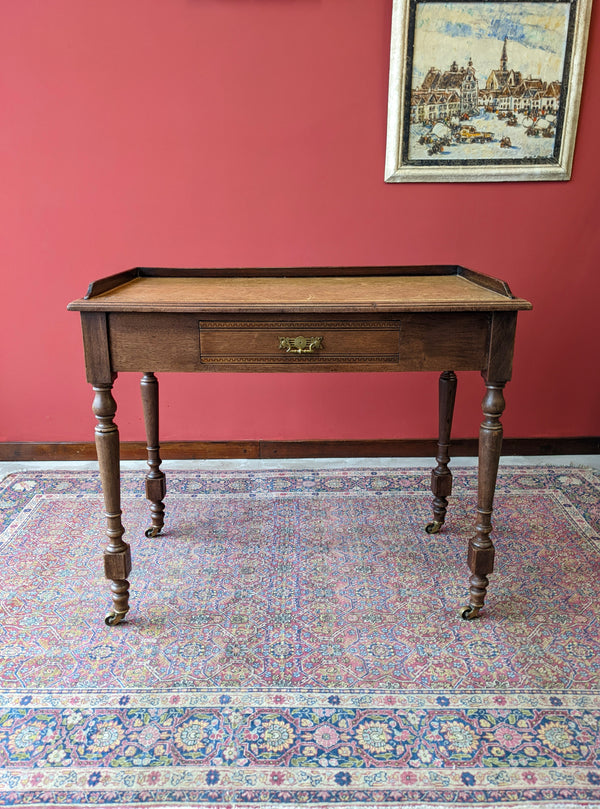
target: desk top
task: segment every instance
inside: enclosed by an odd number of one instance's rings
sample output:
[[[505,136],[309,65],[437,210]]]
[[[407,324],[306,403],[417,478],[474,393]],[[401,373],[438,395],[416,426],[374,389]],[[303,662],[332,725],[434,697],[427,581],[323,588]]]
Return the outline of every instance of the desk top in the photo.
[[[67,308],[77,311],[178,312],[290,312],[375,312],[462,311],[513,311],[533,308],[528,301],[513,296],[505,282],[456,266],[353,268],[309,268],[217,270],[199,270],[136,268],[92,283],[85,298],[74,301]]]

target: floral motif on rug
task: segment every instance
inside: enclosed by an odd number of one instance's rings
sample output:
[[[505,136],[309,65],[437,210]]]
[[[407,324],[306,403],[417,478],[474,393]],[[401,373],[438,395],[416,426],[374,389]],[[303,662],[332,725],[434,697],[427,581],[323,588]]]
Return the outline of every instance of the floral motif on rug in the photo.
[[[461,621],[458,609],[467,602],[466,548],[475,517],[476,471],[455,469],[453,494],[442,534],[427,535],[423,526],[431,519],[428,471],[372,469],[167,473],[166,532],[158,538],[144,537],[149,515],[141,473],[122,474],[123,521],[132,547],[131,611],[122,625],[107,628],[102,620],[109,600],[100,557],[106,541],[99,476],[93,473],[40,472],[12,474],[0,484],[1,545],[4,570],[0,630],[0,806],[217,807],[364,807],[511,806],[581,807],[600,803],[600,607],[597,590],[600,549],[600,475],[589,468],[500,468],[492,533],[498,553],[484,612],[476,621]]]

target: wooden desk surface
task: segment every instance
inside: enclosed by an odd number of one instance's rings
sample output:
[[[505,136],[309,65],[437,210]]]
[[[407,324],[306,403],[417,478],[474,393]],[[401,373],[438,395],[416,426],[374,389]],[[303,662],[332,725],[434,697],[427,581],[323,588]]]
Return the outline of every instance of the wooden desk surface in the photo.
[[[199,277],[195,276],[179,277],[138,275],[108,289],[94,290],[85,298],[73,302],[68,308],[79,311],[180,312],[336,312],[479,311],[513,311],[532,308],[528,301],[511,296],[509,288],[475,273],[428,275],[344,275],[292,277],[282,275],[271,277],[235,277],[225,270],[222,276]]]

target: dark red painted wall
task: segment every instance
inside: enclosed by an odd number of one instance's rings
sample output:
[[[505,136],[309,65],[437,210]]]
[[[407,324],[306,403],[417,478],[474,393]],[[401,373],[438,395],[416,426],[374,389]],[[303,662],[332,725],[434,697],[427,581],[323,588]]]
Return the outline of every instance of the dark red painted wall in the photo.
[[[91,393],[85,382],[78,316],[65,310],[66,302],[85,293],[89,280],[136,265],[190,266],[457,263],[507,279],[516,293],[535,302],[535,312],[521,314],[513,383],[507,389],[506,433],[515,436],[589,436],[600,432],[600,375],[598,371],[599,226],[600,18],[593,16],[573,174],[571,182],[391,185],[383,183],[391,0],[104,0],[97,4],[75,0],[3,2],[0,32],[0,89],[3,109],[0,130],[2,313],[0,441],[77,441],[92,439]],[[163,376],[163,439],[251,439],[425,437],[435,434],[436,380],[430,375],[276,375]],[[475,374],[462,374],[454,434],[475,436],[480,419],[481,380]],[[136,381],[124,375],[115,384],[123,439],[142,438]]]

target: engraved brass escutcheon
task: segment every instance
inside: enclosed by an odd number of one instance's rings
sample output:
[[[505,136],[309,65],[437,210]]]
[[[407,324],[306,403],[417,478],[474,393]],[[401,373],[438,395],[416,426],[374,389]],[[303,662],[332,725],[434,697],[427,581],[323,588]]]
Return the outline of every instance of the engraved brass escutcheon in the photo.
[[[310,337],[299,336],[295,337],[279,337],[279,348],[287,352],[300,354],[313,353],[323,347],[322,344],[323,337]]]

